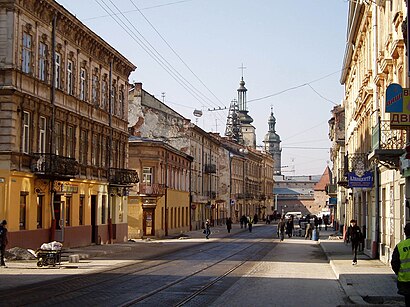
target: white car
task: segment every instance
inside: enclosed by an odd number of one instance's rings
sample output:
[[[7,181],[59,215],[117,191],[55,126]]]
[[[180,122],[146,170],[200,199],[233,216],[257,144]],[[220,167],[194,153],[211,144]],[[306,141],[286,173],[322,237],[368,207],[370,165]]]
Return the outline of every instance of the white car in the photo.
[[[292,215],[295,218],[300,219],[302,217],[302,213],[300,212],[287,212],[285,215],[285,219],[289,219]]]

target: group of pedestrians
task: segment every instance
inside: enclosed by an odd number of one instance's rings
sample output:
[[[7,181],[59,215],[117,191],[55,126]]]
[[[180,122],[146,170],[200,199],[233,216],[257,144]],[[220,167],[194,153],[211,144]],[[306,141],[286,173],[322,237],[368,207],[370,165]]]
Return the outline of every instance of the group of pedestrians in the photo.
[[[240,224],[242,229],[244,227],[249,229],[249,232],[252,232],[252,225],[257,223],[258,221],[258,217],[256,213],[253,218],[248,217],[244,215],[240,218]],[[210,219],[207,219],[204,227],[203,234],[205,234],[205,238],[208,239],[211,233],[211,224],[209,220]],[[226,219],[226,225],[228,233],[232,232],[231,231],[233,222],[231,217],[230,217]]]
[[[292,216],[287,220],[285,221],[286,220],[282,217],[278,223],[277,230],[277,235],[280,239],[280,241],[283,241],[285,236],[285,233],[290,239],[293,235],[294,225],[294,220]]]

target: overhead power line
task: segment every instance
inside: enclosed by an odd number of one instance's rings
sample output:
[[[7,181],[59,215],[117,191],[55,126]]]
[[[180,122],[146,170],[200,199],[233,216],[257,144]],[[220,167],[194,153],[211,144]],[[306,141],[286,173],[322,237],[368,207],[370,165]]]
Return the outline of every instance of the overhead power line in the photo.
[[[207,97],[197,89],[176,70],[145,38],[132,23],[127,17],[122,14],[120,9],[110,0],[108,1],[113,5],[123,18],[113,14],[115,14],[112,8],[103,0],[100,1],[104,4],[104,6],[96,0],[95,0],[99,6],[103,8],[111,17],[143,50],[152,58],[179,84],[193,96],[196,100],[202,104],[205,104],[212,107],[208,102],[204,101],[203,97]],[[133,30],[128,26],[124,19],[132,26]],[[140,38],[134,33],[138,33],[141,38]]]
[[[180,0],[182,1],[178,1],[167,3],[161,4],[148,7],[141,8],[140,10],[146,10],[156,8],[178,4],[186,2],[195,1],[193,0]],[[109,15],[105,15],[87,18],[83,19],[85,21],[97,19],[102,18],[111,17],[110,13]],[[136,12],[138,10],[129,10],[127,11],[122,11],[121,13],[125,13],[124,14]],[[113,15],[119,15],[120,13],[116,13]]]

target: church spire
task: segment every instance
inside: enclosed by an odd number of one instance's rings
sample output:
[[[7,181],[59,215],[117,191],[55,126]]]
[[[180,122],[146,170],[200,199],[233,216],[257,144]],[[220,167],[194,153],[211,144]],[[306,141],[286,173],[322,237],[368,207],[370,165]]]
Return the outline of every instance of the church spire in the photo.
[[[271,113],[268,120],[268,124],[269,128],[268,133],[265,135],[264,139],[265,147],[265,151],[267,152],[273,157],[274,161],[274,174],[281,174],[281,151],[280,144],[281,142],[280,137],[276,132],[275,127],[276,123],[276,119],[273,112],[273,108],[271,105]]]

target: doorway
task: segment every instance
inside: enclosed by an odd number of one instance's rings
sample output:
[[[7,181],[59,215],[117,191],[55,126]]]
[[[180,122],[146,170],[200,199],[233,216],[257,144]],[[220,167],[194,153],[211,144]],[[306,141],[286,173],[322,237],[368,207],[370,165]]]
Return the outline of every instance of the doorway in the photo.
[[[155,214],[155,209],[151,208],[144,208],[143,211],[143,235],[146,236],[154,236],[155,234],[155,226],[154,228],[155,222],[155,218],[154,212]]]
[[[91,235],[91,242],[93,243],[97,243],[97,220],[96,222],[98,206],[97,205],[97,195],[91,195],[91,230],[92,228]]]

